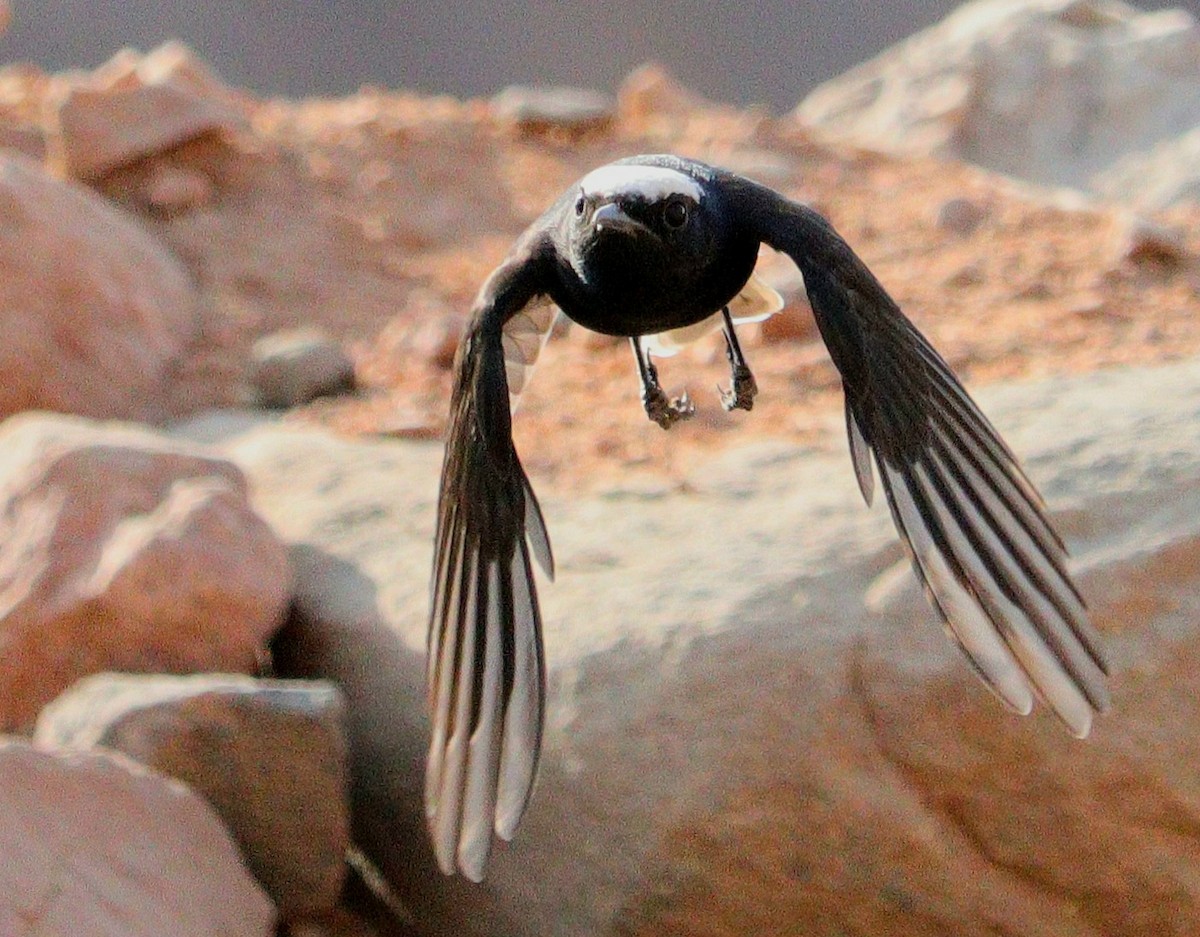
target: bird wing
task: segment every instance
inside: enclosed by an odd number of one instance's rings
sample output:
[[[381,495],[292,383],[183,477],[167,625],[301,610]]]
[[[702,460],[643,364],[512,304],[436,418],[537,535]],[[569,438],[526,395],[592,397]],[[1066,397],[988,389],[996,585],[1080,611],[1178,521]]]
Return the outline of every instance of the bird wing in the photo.
[[[895,523],[929,599],[984,681],[1013,709],[1028,714],[1037,693],[1079,738],[1089,733],[1093,712],[1108,708],[1107,669],[1098,637],[1066,568],[1066,550],[1048,521],[1044,504],[1008,448],[940,356],[901,311],[854,252],[821,216],[765,188],[742,180],[736,184],[739,216],[761,241],[789,255],[800,268],[819,329],[842,379],[852,460],[861,491],[869,504],[873,490],[872,453]]]
[[[484,284],[458,354],[438,505],[428,642],[427,689],[433,724],[424,791],[427,819],[438,863],[447,875],[458,869],[477,882],[482,878],[494,835],[511,838],[528,803],[536,775],[545,708],[545,672],[540,619],[531,554],[552,578],[553,560],[541,512],[515,450],[511,430],[509,366],[522,369],[533,360],[522,353],[526,325],[521,316],[542,316],[545,274],[537,243],[526,237]],[[515,340],[504,329],[516,321]]]

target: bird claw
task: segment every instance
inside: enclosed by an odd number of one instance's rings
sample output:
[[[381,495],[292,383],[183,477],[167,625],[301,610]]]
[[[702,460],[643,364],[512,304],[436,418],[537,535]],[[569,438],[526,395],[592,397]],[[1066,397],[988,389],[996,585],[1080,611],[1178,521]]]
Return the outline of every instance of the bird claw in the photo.
[[[718,384],[717,388],[722,406],[727,411],[738,409],[749,411],[753,408],[754,400],[758,392],[756,381],[749,368],[743,365],[732,370],[732,390],[722,389]]]
[[[643,404],[648,417],[664,429],[669,429],[677,422],[686,421],[695,415],[695,407],[686,391],[679,397],[669,399],[659,385],[647,389],[643,396]]]

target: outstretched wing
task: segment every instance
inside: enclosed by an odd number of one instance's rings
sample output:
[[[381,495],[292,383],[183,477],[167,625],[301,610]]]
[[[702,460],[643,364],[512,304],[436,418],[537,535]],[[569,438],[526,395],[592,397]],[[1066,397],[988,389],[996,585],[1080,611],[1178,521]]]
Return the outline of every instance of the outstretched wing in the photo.
[[[545,678],[541,625],[530,553],[552,577],[554,564],[540,510],[514,448],[511,433],[508,367],[518,373],[537,356],[529,344],[530,325],[542,322],[545,271],[544,247],[530,234],[484,284],[458,354],[438,506],[428,643],[427,688],[433,726],[426,772],[425,802],[428,823],[439,866],[448,875],[458,869],[477,882],[482,878],[493,836],[512,837],[527,805],[536,774],[544,716]]]
[[[736,178],[732,185],[740,218],[763,242],[791,256],[801,270],[818,326],[843,381],[850,448],[860,488],[869,504],[873,487],[870,458],[873,452],[896,527],[907,544],[916,574],[950,632],[990,687],[1012,708],[1027,714],[1039,694],[1078,737],[1088,734],[1094,712],[1108,708],[1107,669],[1097,634],[1067,571],[1065,547],[1050,525],[1041,500],[1011,452],[936,351],[905,316],[858,257],[823,218],[761,186]]]

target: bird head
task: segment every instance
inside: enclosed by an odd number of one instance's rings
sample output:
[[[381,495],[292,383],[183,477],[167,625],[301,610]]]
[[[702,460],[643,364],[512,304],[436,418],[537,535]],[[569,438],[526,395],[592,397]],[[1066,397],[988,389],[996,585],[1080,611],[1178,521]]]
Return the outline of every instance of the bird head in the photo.
[[[620,162],[607,165],[591,172],[579,182],[569,217],[569,241],[574,259],[584,275],[589,267],[637,257],[647,265],[661,267],[661,262],[703,258],[712,242],[713,231],[707,208],[703,184],[685,171],[663,166]]]
[[[697,315],[711,313],[738,292],[753,268],[757,245],[738,235],[717,183],[704,175],[709,167],[671,157],[645,156],[608,164],[585,175],[570,193],[573,200],[564,216],[566,251],[577,276],[583,283],[602,287],[606,296],[637,307],[651,319],[657,313],[678,315],[678,310],[695,306]]]

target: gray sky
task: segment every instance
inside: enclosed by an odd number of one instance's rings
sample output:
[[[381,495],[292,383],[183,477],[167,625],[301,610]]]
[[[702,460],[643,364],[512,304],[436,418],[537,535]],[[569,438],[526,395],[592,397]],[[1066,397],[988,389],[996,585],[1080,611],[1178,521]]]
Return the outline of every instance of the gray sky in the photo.
[[[0,43],[2,61],[31,60],[49,69],[95,66],[125,44],[147,49],[169,38],[180,38],[198,50],[230,82],[263,94],[347,94],[366,83],[459,95],[488,95],[509,83],[574,84],[610,89],[633,67],[651,58],[663,62],[689,86],[714,98],[742,103],[765,103],[777,111],[789,109],[817,82],[829,78],[943,16],[956,5],[950,0],[903,0],[899,2],[800,0],[587,0],[578,4],[537,0],[505,5],[474,0],[205,0],[12,0],[14,22]],[[1200,0],[1158,1],[1143,6],[1182,6],[1200,14]]]

